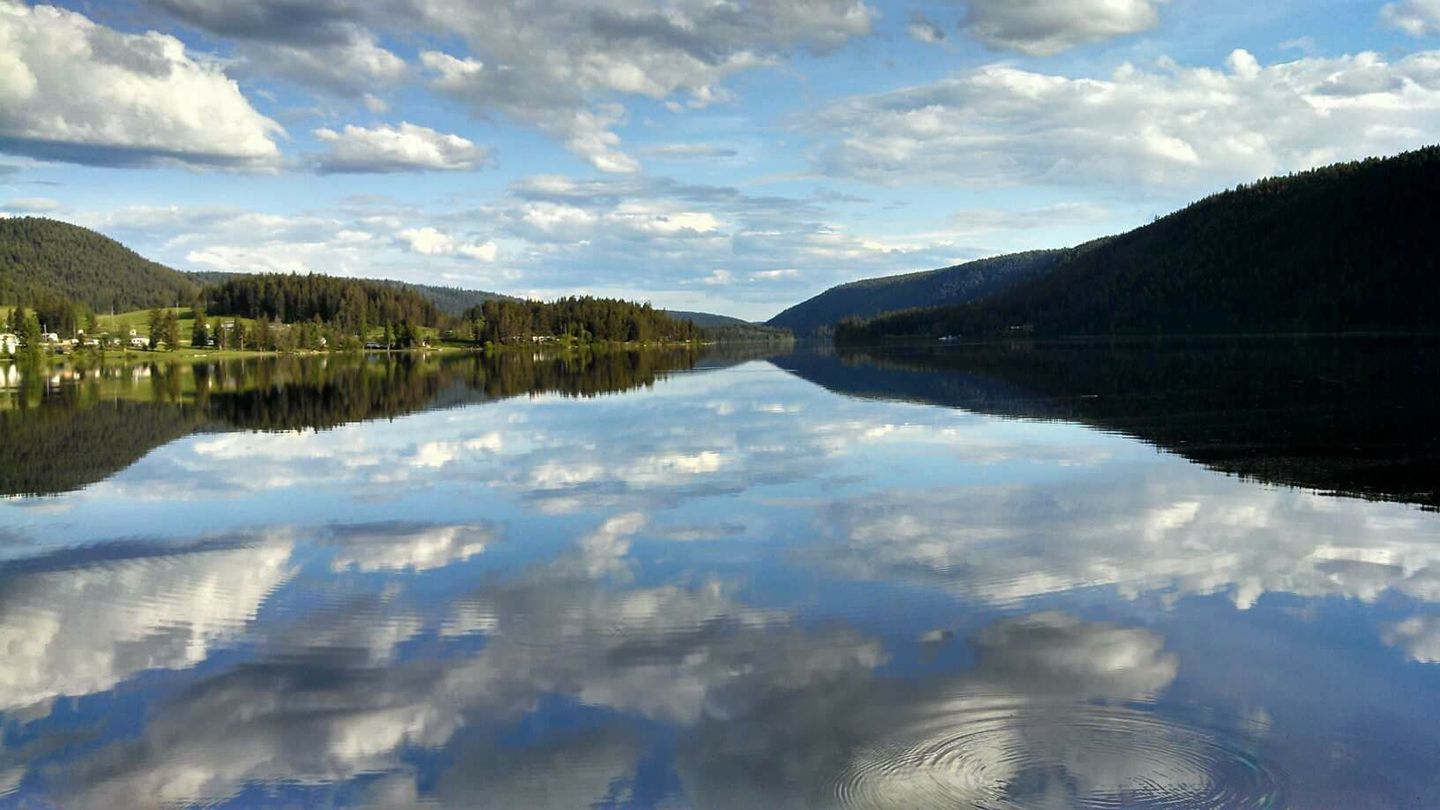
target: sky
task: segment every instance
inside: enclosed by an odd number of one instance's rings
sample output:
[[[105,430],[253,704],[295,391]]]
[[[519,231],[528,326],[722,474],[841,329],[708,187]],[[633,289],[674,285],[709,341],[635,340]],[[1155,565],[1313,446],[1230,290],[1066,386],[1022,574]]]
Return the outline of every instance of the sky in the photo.
[[[1440,0],[930,0],[247,0],[115,0],[44,5],[0,0],[0,214],[50,216],[94,228],[181,270],[314,272],[388,278],[538,297],[593,293],[761,320],[838,282],[945,266],[997,253],[1070,245],[1128,229],[1237,183],[1348,159],[1396,153],[1440,140]]]

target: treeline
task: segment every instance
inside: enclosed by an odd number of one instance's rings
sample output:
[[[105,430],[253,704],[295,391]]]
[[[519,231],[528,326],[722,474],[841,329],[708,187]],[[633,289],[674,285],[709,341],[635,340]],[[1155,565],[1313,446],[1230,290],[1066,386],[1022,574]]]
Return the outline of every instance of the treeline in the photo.
[[[1390,158],[1348,163],[1245,185],[1213,196],[1134,231],[1075,250],[1047,274],[984,300],[961,305],[908,311],[840,324],[835,340],[860,344],[895,337],[979,336],[1016,331],[1046,335],[1379,332],[1435,332],[1440,319],[1440,228],[1440,194],[1440,147],[1431,147]]]
[[[447,318],[436,305],[415,291],[382,282],[313,274],[290,274],[269,273],[234,276],[204,290],[206,310],[213,314],[292,323],[318,319],[347,333],[365,335],[371,327],[396,324],[439,326]]]
[[[589,342],[675,342],[701,339],[699,327],[640,303],[582,297],[549,302],[521,301],[492,293],[380,280],[344,278],[311,273],[181,273],[137,255],[113,240],[75,225],[42,218],[0,219],[0,305],[18,309],[11,331],[30,334],[30,315],[42,330],[69,340],[82,330],[96,338],[97,316],[151,309],[152,345],[176,348],[188,336],[192,345],[269,349],[347,347],[370,342],[399,349],[422,343],[422,331],[502,345],[546,337],[570,337]],[[162,310],[188,306],[197,317],[187,336],[176,319],[160,315]]]
[[[159,305],[172,306],[192,299],[199,287],[182,273],[143,258],[114,240],[90,230],[56,220],[34,217],[0,218],[0,303],[37,307],[43,298],[60,297],[96,313],[129,311]]]
[[[724,343],[763,343],[780,344],[793,343],[795,339],[794,333],[787,329],[777,328],[756,324],[728,324],[726,325],[702,328],[702,334],[706,340]]]
[[[568,337],[584,342],[632,342],[636,343],[697,341],[701,336],[700,329],[691,322],[673,318],[649,305],[587,296],[562,298],[552,302],[499,300],[489,301],[467,310],[463,318],[469,335],[478,342],[499,345],[529,343],[537,337]]]

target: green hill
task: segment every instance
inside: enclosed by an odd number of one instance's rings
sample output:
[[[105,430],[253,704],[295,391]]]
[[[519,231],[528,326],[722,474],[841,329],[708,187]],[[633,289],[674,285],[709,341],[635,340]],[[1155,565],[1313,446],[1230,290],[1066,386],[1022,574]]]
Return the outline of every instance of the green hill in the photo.
[[[834,287],[780,313],[767,322],[771,326],[786,328],[802,335],[833,326],[847,317],[870,318],[887,312],[940,304],[968,302],[992,295],[1044,274],[1066,255],[1067,251],[1050,250],[1021,253],[983,259],[941,269],[857,281]]]
[[[861,342],[890,337],[978,336],[1016,329],[1047,335],[1283,333],[1294,332],[1435,332],[1440,326],[1440,193],[1440,147],[1431,147],[1393,157],[1342,164],[1243,186],[1213,196],[1131,232],[1066,253],[1050,272],[981,301],[893,314],[839,329],[837,340]]]
[[[58,294],[99,312],[124,311],[189,302],[197,294],[197,285],[184,274],[140,256],[113,239],[72,224],[44,218],[20,217],[0,219],[0,304],[26,303],[32,305],[36,298]]]
[[[417,293],[435,305],[444,314],[456,317],[461,316],[466,310],[490,300],[519,300],[499,293],[442,286],[418,284],[389,280],[377,280],[378,283]],[[213,271],[192,271],[185,274],[201,285],[219,285],[245,274]]]

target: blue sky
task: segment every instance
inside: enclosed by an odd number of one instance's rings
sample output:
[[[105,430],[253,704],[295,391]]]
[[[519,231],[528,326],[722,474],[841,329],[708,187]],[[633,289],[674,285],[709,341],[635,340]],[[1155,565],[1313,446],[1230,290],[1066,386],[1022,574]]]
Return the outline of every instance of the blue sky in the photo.
[[[0,0],[0,213],[48,215],[94,227],[161,261],[186,270],[294,270],[393,278],[546,297],[583,291],[762,319],[837,282],[936,267],[999,252],[1066,245],[1133,227],[1211,192],[1260,176],[1427,144],[1440,126],[1440,0],[1256,2],[1180,0],[952,0],[895,3],[854,0],[542,0],[482,3],[459,0],[128,0],[37,5]]]

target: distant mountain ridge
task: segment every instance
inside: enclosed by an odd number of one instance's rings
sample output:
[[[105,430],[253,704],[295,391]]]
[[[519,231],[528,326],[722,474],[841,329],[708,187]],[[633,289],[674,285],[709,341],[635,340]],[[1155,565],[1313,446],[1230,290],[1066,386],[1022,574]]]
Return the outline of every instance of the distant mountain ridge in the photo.
[[[980,299],[889,314],[837,329],[836,340],[860,343],[889,338],[931,338],[948,335],[981,336],[1015,330],[1050,336],[1351,332],[1440,332],[1440,147],[1429,147],[1388,158],[1373,158],[1260,181],[1216,194],[1138,229],[1062,253],[1049,271]]]
[[[210,271],[182,272],[145,258],[114,239],[78,225],[41,217],[0,218],[0,304],[30,303],[41,297],[59,295],[99,313],[128,311],[190,304],[205,286],[221,284],[236,277],[257,274]],[[458,317],[468,309],[491,300],[519,300],[511,296],[493,292],[379,279],[367,280],[418,293],[447,315]]]
[[[791,329],[798,334],[808,334],[834,325],[848,317],[871,318],[887,312],[943,303],[962,303],[993,295],[1033,279],[1053,269],[1070,251],[1064,250],[1041,250],[982,259],[940,269],[856,281],[837,286],[783,311],[768,321],[769,325]]]
[[[711,313],[675,310],[662,310],[668,315],[674,318],[688,321],[703,329],[709,329],[728,326],[753,326],[753,323],[742,319],[729,316]]]

